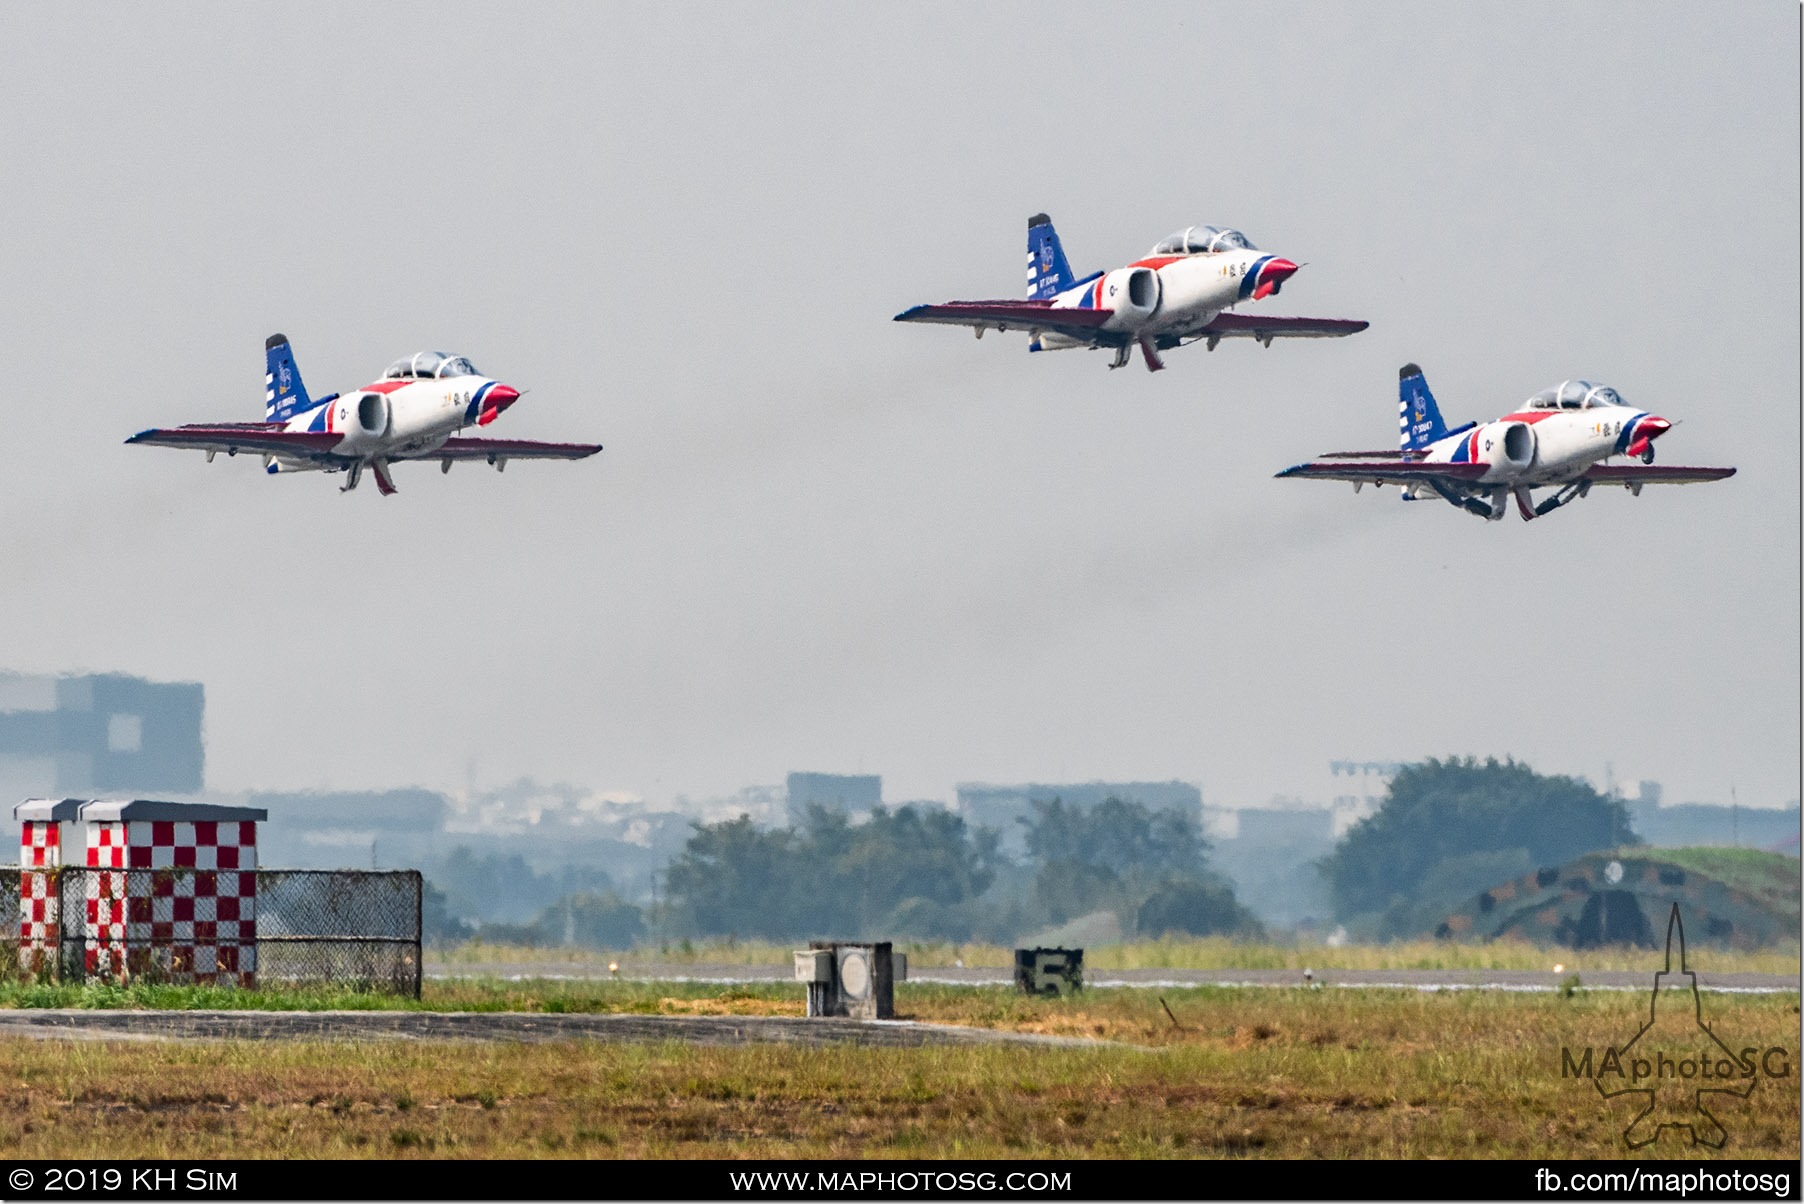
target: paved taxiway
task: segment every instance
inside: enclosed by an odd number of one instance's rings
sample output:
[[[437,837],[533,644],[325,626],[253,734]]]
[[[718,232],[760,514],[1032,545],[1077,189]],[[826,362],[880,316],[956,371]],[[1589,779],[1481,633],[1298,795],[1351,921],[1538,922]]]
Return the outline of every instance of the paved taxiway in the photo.
[[[1096,1046],[1107,1042],[905,1021],[865,1021],[779,1017],[368,1011],[279,1012],[239,1010],[181,1011],[72,1009],[22,1009],[0,1011],[0,1037],[93,1040],[420,1040],[544,1042],[586,1040],[617,1042],[677,1041],[708,1045],[768,1043],[815,1046],[841,1044],[887,1047],[978,1045]]]
[[[762,1043],[902,1047],[985,1044],[1094,1046],[1097,1041],[905,1021],[863,1021],[786,1017],[375,1011],[173,1011],[78,1009],[0,1009],[0,1038],[99,1040],[235,1040],[676,1041],[717,1045]],[[1320,970],[1306,981],[1299,970],[1175,970],[1097,971],[1087,978],[1092,987],[1176,988],[1208,985],[1271,988],[1557,991],[1571,978],[1567,973],[1529,971],[1399,970],[1377,971]],[[626,965],[617,977],[633,981],[679,981],[730,984],[789,981],[789,966],[690,965]],[[606,968],[587,964],[495,963],[429,967],[427,977],[592,980],[613,977]],[[1763,974],[1716,974],[1699,970],[1700,988],[1719,992],[1773,994],[1800,991],[1798,978]],[[1009,984],[1009,975],[995,968],[928,968],[910,975],[910,982],[975,986]],[[1593,971],[1580,976],[1584,990],[1647,991],[1654,983],[1650,971]]]
[[[1301,970],[1191,970],[1153,969],[1149,970],[1085,970],[1085,984],[1098,988],[1117,987],[1164,989],[1204,986],[1281,988],[1320,985],[1325,987],[1435,991],[1482,989],[1531,992],[1561,990],[1573,972],[1482,970],[1364,970],[1316,969],[1308,981]],[[734,984],[791,981],[790,966],[627,963],[616,976],[594,963],[494,963],[428,964],[426,974],[429,979],[495,978],[515,981],[531,979],[666,981]],[[1775,993],[1800,991],[1798,976],[1739,973],[1714,973],[1700,969],[1697,976],[1701,989],[1735,993]],[[1010,971],[995,967],[910,968],[908,982],[971,986],[1010,985]],[[1587,990],[1649,990],[1660,963],[1654,954],[1646,971],[1580,971],[1580,985]]]

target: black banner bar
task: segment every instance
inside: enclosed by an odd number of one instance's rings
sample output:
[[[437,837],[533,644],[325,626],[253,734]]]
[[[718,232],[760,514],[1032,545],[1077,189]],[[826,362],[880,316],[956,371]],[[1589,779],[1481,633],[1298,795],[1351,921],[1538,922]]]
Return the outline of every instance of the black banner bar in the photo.
[[[1798,1161],[1707,1159],[1541,1162],[1524,1160],[1403,1162],[1236,1160],[1231,1175],[1210,1161],[1023,1161],[722,1160],[601,1162],[412,1160],[380,1162],[380,1173],[362,1161],[0,1161],[0,1201],[153,1200],[224,1201],[355,1200],[744,1201],[1476,1200],[1800,1200]]]

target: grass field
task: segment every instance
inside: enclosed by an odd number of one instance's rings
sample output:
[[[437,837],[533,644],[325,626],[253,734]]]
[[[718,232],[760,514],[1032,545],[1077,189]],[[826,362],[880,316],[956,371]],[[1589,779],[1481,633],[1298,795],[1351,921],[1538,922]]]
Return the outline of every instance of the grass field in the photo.
[[[544,1156],[671,1157],[1608,1157],[1627,1153],[1620,1135],[1640,1107],[1631,1099],[1604,1100],[1587,1080],[1561,1076],[1561,1049],[1623,1045],[1648,1018],[1648,996],[1638,992],[1513,993],[1190,988],[1160,992],[1094,989],[1066,999],[1028,998],[1003,989],[900,984],[897,1011],[915,1019],[1098,1039],[1095,1048],[949,1047],[907,1050],[838,1047],[360,1042],[88,1042],[0,1039],[0,1129],[16,1157],[511,1157]],[[726,987],[691,982],[430,982],[418,1007],[799,1015],[802,1006],[792,983]],[[1758,1078],[1749,1098],[1712,1106],[1730,1136],[1723,1157],[1798,1156],[1798,996],[1711,995],[1705,1017],[1731,1048],[1784,1049],[1784,1073]],[[95,1001],[114,1004],[216,1006],[203,992],[156,997],[147,993]],[[1646,1154],[1712,1157],[1669,1136]],[[313,996],[310,1006],[346,1006],[346,996]]]

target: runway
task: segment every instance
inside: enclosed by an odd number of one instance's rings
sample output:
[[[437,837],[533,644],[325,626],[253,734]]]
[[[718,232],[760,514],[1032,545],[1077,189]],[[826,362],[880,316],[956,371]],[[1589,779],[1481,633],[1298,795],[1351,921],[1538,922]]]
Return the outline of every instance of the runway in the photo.
[[[1312,970],[1307,980],[1302,970],[1203,969],[1086,970],[1085,985],[1095,988],[1179,989],[1192,987],[1381,989],[1427,991],[1490,990],[1517,992],[1554,992],[1564,989],[1575,972],[1492,970]],[[791,967],[762,965],[623,963],[617,976],[604,967],[587,963],[495,963],[426,965],[426,978],[436,980],[491,978],[512,981],[535,979],[593,981],[614,977],[623,980],[715,983],[727,985],[791,981]],[[1697,970],[1699,989],[1726,993],[1775,994],[1801,990],[1798,976],[1714,972]],[[1007,986],[1013,982],[1009,970],[996,967],[936,967],[909,970],[907,983],[967,986]],[[1662,962],[1652,953],[1647,971],[1578,971],[1579,988],[1589,990],[1651,990]]]
[[[490,1041],[541,1042],[584,1040],[740,1045],[757,1043],[906,1047],[987,1044],[1096,1046],[1095,1041],[905,1021],[861,1021],[799,1017],[342,1010],[323,1011],[36,1009],[0,1009],[0,1037],[116,1041],[165,1040]],[[1310,970],[1191,970],[1095,971],[1085,977],[1089,988],[1179,989],[1201,987],[1274,989],[1549,992],[1565,990],[1573,975],[1554,971],[1449,970]],[[790,982],[790,966],[628,963],[616,975],[594,963],[498,962],[427,966],[428,979],[680,982],[732,985]],[[1702,991],[1739,994],[1799,993],[1799,979],[1780,975],[1699,971],[1698,984]],[[1011,985],[1011,975],[997,967],[938,967],[912,972],[905,983],[974,987]],[[1644,971],[1580,972],[1578,990],[1650,992],[1655,968]]]
[[[228,1040],[565,1042],[569,1041],[644,1042],[676,1041],[704,1045],[779,1044],[797,1046],[849,1045],[900,1048],[958,1045],[1010,1045],[1094,1047],[1108,1042],[906,1021],[862,1021],[828,1018],[464,1012],[374,1011],[277,1012],[244,1010],[184,1011],[76,1009],[20,1009],[0,1011],[0,1037],[111,1041]]]

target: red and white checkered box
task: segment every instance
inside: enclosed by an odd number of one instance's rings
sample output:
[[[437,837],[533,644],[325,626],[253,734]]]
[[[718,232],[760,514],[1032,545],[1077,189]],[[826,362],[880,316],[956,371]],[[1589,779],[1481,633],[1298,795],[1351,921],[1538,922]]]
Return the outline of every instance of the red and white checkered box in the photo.
[[[267,814],[259,809],[137,800],[123,803],[101,800],[83,806],[88,865],[103,872],[91,875],[87,903],[87,960],[89,973],[120,977],[146,975],[177,983],[256,985],[256,822]]]
[[[212,983],[222,977],[252,986],[256,967],[256,824],[251,821],[197,821],[134,821],[127,826],[127,859],[131,870],[150,870],[148,896],[135,888],[147,876],[134,872],[126,919],[126,942],[135,966],[167,976]]]
[[[20,966],[30,975],[48,974],[55,968],[61,936],[59,876],[67,834],[79,814],[81,800],[33,799],[14,807],[15,818],[21,820],[19,946]]]
[[[87,974],[124,978],[128,968],[125,938],[127,876],[123,871],[126,855],[125,825],[121,823],[98,823],[90,821],[86,826],[86,867],[108,871],[86,875],[84,941],[84,963]]]
[[[59,881],[66,855],[80,848],[86,888],[82,924],[83,965],[87,974],[118,979],[148,973],[171,982],[255,984],[256,967],[256,822],[267,817],[263,809],[137,800],[29,800],[13,809],[21,824],[20,963],[35,974],[58,968],[62,927]]]

